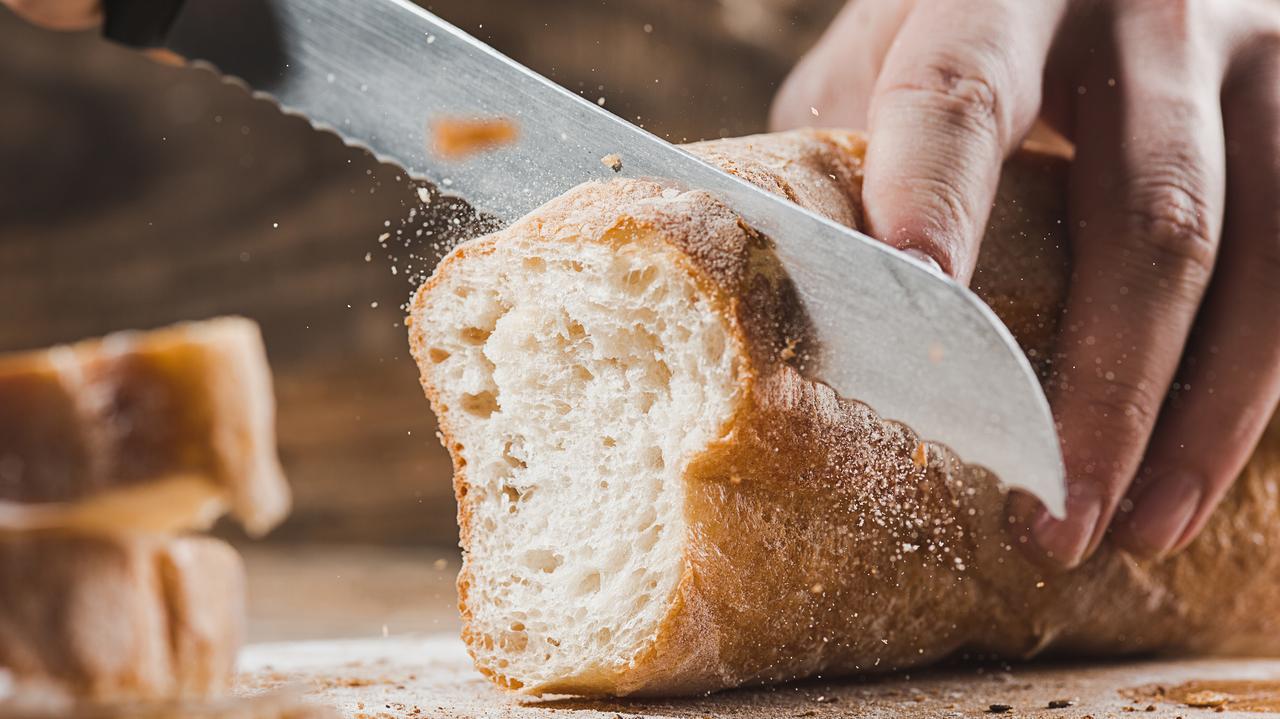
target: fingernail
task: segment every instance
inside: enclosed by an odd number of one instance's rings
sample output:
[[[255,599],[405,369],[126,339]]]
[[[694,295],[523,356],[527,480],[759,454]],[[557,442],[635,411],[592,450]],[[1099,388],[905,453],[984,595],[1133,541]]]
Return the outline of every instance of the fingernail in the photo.
[[[918,249],[912,248],[907,248],[902,251],[909,256],[925,264],[931,271],[940,276],[947,276],[941,266],[933,257]]]
[[[1173,548],[1189,526],[1200,504],[1204,483],[1202,478],[1192,473],[1176,471],[1160,477],[1150,484],[1138,497],[1126,523],[1126,531],[1137,544],[1136,549],[1151,556],[1162,556]]]
[[[1066,519],[1056,520],[1045,510],[1041,510],[1040,516],[1035,520],[1031,529],[1032,538],[1041,551],[1055,563],[1069,569],[1079,565],[1088,550],[1102,511],[1102,503],[1097,497],[1090,495],[1082,495],[1069,498]]]

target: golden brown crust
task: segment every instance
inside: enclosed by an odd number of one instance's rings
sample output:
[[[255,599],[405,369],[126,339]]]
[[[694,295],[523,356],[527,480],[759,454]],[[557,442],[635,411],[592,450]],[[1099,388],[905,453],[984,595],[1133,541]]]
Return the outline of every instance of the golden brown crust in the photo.
[[[38,508],[27,520],[80,503],[127,492],[133,505],[143,491],[169,480],[186,480],[186,490],[206,485],[210,495],[229,505],[251,533],[261,534],[276,524],[288,512],[289,496],[275,453],[274,410],[269,371],[257,326],[244,318],[224,318],[143,333],[120,333],[67,346],[0,357],[0,529],[6,516],[21,521],[23,507]]]
[[[14,684],[10,702],[32,694],[72,697],[81,702],[126,701],[204,697],[227,691],[233,678],[234,659],[243,637],[245,577],[240,558],[228,545],[215,539],[135,536],[115,539],[42,532],[0,537],[0,668]]]
[[[692,271],[713,289],[723,320],[746,349],[747,365],[739,373],[743,398],[725,439],[694,460],[685,474],[687,534],[684,573],[653,645],[624,670],[537,686],[536,691],[599,694],[690,693],[749,683],[916,666],[964,650],[1019,657],[1050,651],[1113,655],[1142,652],[1280,652],[1280,551],[1280,505],[1276,504],[1280,430],[1273,426],[1220,510],[1190,549],[1165,562],[1138,562],[1108,545],[1074,573],[1049,576],[1023,558],[1008,530],[1004,495],[985,472],[965,467],[940,447],[922,447],[914,433],[800,376],[794,345],[804,326],[794,296],[759,237],[732,219],[733,213],[704,193],[675,193],[648,182],[625,180],[579,187],[514,226],[461,249],[442,264],[422,293],[471,252],[484,251],[511,236],[597,238],[622,222],[644,228],[689,259]],[[1004,319],[1043,374],[1047,373],[1069,273],[1067,230],[1063,225],[1066,161],[1050,154],[1024,153],[1008,163],[974,281],[975,289]],[[805,131],[696,144],[689,148],[751,181],[854,227],[861,223],[861,140],[851,133]],[[463,462],[454,451],[463,547],[471,541]],[[459,583],[463,620],[468,620],[469,568],[464,567]],[[519,680],[481,666],[499,684],[519,689]],[[440,420],[446,446],[455,451],[445,414]],[[423,350],[421,331],[410,332],[416,356]],[[464,639],[483,642],[468,626]]]
[[[1280,605],[1280,583],[1270,549],[1280,545],[1276,491],[1277,430],[1274,425],[1205,534],[1181,555],[1164,562],[1140,562],[1107,545],[1082,569],[1051,577],[1025,560],[1007,531],[1003,495],[983,472],[962,466],[938,448],[929,448],[927,467],[916,466],[917,438],[907,429],[881,421],[865,405],[836,399],[828,389],[805,380],[789,366],[756,367],[759,381],[734,443],[702,456],[688,472],[690,520],[704,541],[692,561],[698,591],[682,601],[705,604],[718,632],[717,665],[686,685],[702,688],[793,677],[918,665],[963,649],[1021,657],[1049,650],[1112,655],[1143,652],[1271,653],[1280,650],[1280,628],[1270,609]],[[975,290],[1000,314],[1041,369],[1047,370],[1070,270],[1065,214],[1066,160],[1050,154],[1025,151],[1007,164],[975,278]],[[841,153],[858,143],[832,141],[844,133],[808,132],[716,142],[717,152],[752,158],[765,143],[775,156],[820,142]],[[706,624],[674,614],[667,630],[671,635],[708,636],[706,629],[680,631],[680,622]],[[741,566],[769,565],[768,579],[743,577]],[[655,671],[656,680],[637,689],[663,692],[664,672]],[[844,188],[856,202],[860,182]],[[818,213],[838,202],[808,204]],[[767,627],[766,633],[742,631],[744,627]]]

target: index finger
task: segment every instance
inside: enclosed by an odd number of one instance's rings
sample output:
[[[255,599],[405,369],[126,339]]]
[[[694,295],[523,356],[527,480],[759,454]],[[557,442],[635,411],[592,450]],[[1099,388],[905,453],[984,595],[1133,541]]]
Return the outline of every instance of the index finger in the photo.
[[[974,3],[917,3],[886,57],[870,104],[868,145],[863,199],[872,233],[894,247],[922,252],[938,262],[947,273],[966,283],[972,272],[1004,158],[1018,146],[1038,115],[1045,61],[1065,5],[1062,0],[1028,3],[1017,0],[984,0]]]

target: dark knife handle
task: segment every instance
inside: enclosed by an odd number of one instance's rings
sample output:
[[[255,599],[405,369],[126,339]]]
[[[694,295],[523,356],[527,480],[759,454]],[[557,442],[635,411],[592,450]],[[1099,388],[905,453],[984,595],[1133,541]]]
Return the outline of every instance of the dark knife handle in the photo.
[[[104,19],[103,34],[109,39],[131,46],[144,48],[162,46],[169,30],[180,11],[183,0],[103,0]]]

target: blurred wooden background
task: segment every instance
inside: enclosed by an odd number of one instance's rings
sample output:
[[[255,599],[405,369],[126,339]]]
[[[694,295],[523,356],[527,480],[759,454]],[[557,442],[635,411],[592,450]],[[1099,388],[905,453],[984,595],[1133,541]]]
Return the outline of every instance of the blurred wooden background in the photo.
[[[448,458],[439,444],[407,350],[400,306],[410,294],[408,254],[429,252],[411,242],[380,247],[376,238],[388,228],[413,230],[440,217],[406,220],[416,189],[393,167],[384,165],[202,71],[161,66],[88,34],[56,34],[28,27],[0,8],[0,351],[37,347],[117,330],[236,312],[261,322],[276,376],[281,454],[295,491],[296,509],[275,540],[453,544],[456,538]],[[607,108],[674,141],[761,132],[772,90],[841,4],[838,0],[446,0],[427,7],[572,90],[607,98]]]

